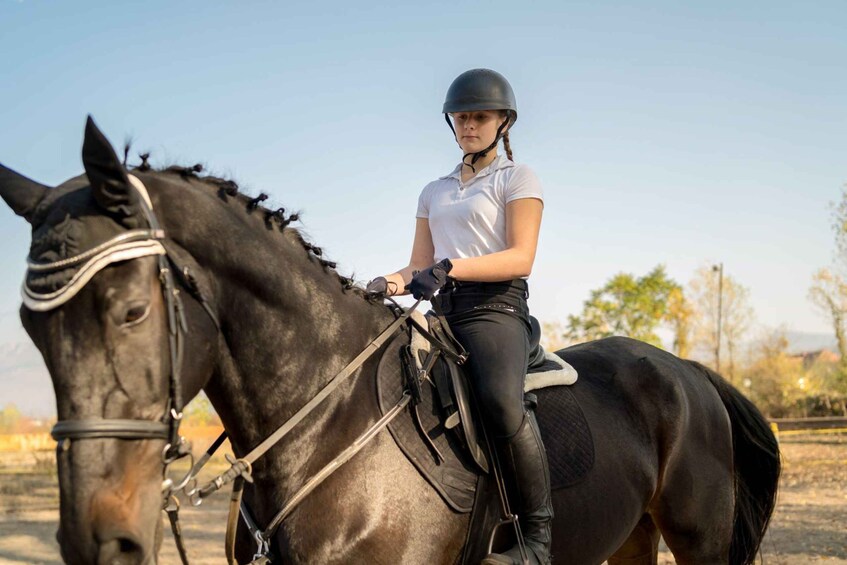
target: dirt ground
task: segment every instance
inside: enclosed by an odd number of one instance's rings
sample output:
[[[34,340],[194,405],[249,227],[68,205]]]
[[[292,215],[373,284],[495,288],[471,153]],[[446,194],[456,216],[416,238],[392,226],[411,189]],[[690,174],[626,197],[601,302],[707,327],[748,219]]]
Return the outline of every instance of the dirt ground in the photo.
[[[804,565],[810,563],[847,564],[847,434],[800,435],[781,437],[784,465],[777,508],[768,533],[762,545],[761,557],[768,565]],[[38,453],[0,454],[0,564],[61,564],[54,536],[58,517],[58,498],[52,451]],[[192,564],[225,564],[223,549],[227,496],[223,494],[198,508],[183,507],[182,519]],[[160,562],[164,564],[179,564],[169,532],[163,545]],[[664,565],[676,563],[665,548],[658,562]]]

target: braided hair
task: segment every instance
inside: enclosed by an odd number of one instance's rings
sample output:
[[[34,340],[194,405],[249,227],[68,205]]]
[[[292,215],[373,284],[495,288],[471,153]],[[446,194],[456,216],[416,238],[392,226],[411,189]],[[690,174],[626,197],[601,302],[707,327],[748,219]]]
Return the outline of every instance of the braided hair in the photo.
[[[502,138],[504,149],[509,160],[514,160],[512,150],[510,144],[509,134],[507,131]]]
[[[503,132],[502,138],[504,149],[506,153],[507,158],[513,161],[513,155],[510,143],[509,131],[508,128],[504,134]],[[501,117],[507,117],[508,113],[504,110],[501,110],[500,113]]]

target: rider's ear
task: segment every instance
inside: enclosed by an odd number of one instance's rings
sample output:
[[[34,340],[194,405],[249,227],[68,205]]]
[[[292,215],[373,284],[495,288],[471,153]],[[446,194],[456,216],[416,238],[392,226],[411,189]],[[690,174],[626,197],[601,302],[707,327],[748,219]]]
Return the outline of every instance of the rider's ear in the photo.
[[[94,199],[101,208],[123,221],[135,217],[137,213],[137,196],[135,190],[131,188],[127,173],[110,143],[96,125],[92,118],[88,115],[82,151],[82,158],[87,177],[90,183]]]
[[[31,223],[33,214],[37,205],[42,199],[49,188],[18,173],[0,164],[0,195],[16,214],[23,217]]]

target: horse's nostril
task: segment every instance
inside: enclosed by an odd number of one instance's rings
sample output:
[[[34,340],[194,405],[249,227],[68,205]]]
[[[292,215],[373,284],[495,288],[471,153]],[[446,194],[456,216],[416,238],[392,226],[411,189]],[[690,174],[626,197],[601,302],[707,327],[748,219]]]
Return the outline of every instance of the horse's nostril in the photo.
[[[120,538],[119,541],[120,554],[126,554],[137,553],[140,555],[141,551],[141,547],[135,542],[131,540],[124,538]]]
[[[98,565],[140,565],[143,561],[143,550],[140,544],[135,540],[129,537],[117,537],[100,544],[98,559]]]

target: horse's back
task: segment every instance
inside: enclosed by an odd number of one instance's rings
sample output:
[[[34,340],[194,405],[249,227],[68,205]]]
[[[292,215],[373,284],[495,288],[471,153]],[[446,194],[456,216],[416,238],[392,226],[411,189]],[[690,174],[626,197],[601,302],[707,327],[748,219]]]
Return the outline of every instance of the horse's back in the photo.
[[[651,440],[651,444],[662,443],[669,449],[679,438],[676,434],[693,432],[707,424],[711,429],[730,429],[727,413],[715,388],[700,365],[677,357],[668,352],[641,341],[623,337],[611,337],[570,347],[556,353],[576,368],[580,376],[574,392],[587,416],[591,415],[598,424],[612,420],[616,426],[625,426],[629,431],[624,434]]]

